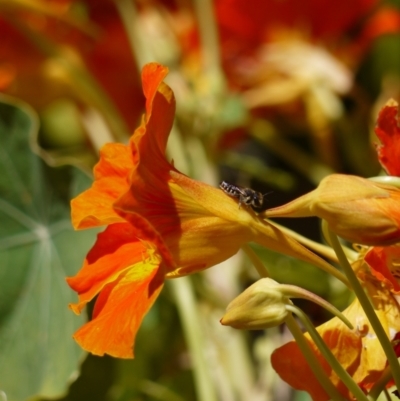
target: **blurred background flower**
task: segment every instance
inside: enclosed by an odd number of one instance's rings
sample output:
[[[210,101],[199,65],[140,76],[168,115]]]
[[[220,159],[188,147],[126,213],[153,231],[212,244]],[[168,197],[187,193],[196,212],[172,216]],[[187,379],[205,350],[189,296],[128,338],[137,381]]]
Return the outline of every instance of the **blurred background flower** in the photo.
[[[315,188],[327,174],[348,173],[367,177],[381,172],[374,148],[373,126],[379,109],[392,97],[400,101],[400,1],[359,0],[329,2],[325,0],[63,0],[0,0],[0,137],[5,156],[0,156],[3,178],[0,182],[0,248],[4,278],[0,285],[0,355],[0,388],[11,401],[35,397],[52,397],[70,401],[94,399],[99,401],[152,400],[308,400],[306,395],[292,391],[277,378],[270,365],[270,353],[288,338],[285,329],[240,333],[218,324],[227,304],[258,277],[242,252],[224,263],[186,280],[170,280],[138,332],[136,359],[132,362],[90,356],[86,359],[73,347],[72,326],[66,304],[74,299],[59,298],[68,286],[48,281],[54,290],[51,303],[42,281],[35,287],[32,280],[40,273],[44,278],[57,271],[58,260],[69,267],[62,276],[76,274],[84,257],[79,254],[82,240],[74,237],[62,241],[68,249],[55,255],[44,252],[51,237],[52,249],[57,249],[59,230],[43,211],[54,210],[60,225],[70,198],[89,185],[79,171],[89,174],[98,157],[99,148],[106,142],[126,142],[139,123],[146,104],[141,90],[140,71],[145,63],[155,61],[169,66],[168,84],[177,98],[177,113],[166,151],[178,170],[216,187],[221,179],[265,193],[265,208],[281,205]],[[349,293],[330,277],[310,265],[254,246],[254,250],[265,263],[276,281],[295,284],[316,293],[343,309],[349,305]],[[318,220],[311,218],[281,221],[308,238],[320,241]],[[324,312],[299,300],[316,325],[328,320]],[[28,365],[36,374],[26,373],[23,386],[15,380]],[[33,255],[27,246],[33,237],[41,245]],[[39,263],[43,254],[49,255],[49,264]],[[54,330],[58,327],[66,334],[63,340]],[[57,320],[41,320],[43,316],[57,316]],[[35,305],[35,312],[29,313],[26,305]],[[24,333],[23,344],[14,333]],[[40,175],[31,166],[42,165]],[[36,275],[32,273],[32,265],[39,266]],[[39,217],[40,226],[30,224]],[[94,243],[94,235],[84,241]],[[29,219],[20,219],[22,211]],[[59,366],[67,366],[61,375]]]

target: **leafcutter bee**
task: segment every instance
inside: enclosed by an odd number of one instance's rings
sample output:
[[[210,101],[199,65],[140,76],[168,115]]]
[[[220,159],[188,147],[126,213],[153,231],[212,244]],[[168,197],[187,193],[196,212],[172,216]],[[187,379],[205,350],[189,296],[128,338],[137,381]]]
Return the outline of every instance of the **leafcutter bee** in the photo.
[[[232,184],[222,181],[219,186],[226,194],[239,200],[239,209],[242,204],[250,207],[255,211],[260,211],[263,205],[264,200],[264,196],[262,193],[249,188],[247,188]]]

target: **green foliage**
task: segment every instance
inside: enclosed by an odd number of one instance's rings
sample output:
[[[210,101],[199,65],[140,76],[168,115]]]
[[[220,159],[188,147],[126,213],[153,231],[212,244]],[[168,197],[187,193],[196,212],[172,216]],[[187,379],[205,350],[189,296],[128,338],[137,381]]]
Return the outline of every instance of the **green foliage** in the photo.
[[[192,372],[190,368],[190,357],[186,350],[185,344],[180,325],[179,317],[167,286],[163,291],[153,307],[145,318],[137,336],[135,348],[135,359],[131,360],[119,359],[89,355],[82,365],[80,376],[70,387],[68,394],[58,401],[181,401],[196,401]]]
[[[386,85],[392,85],[390,80],[395,79],[399,80],[400,62],[400,33],[385,35],[376,39],[372,45],[370,50],[362,65],[358,74],[358,80],[365,90],[375,97],[379,95],[386,80]]]
[[[73,342],[72,333],[85,322],[83,316],[77,317],[68,308],[68,303],[76,301],[76,296],[65,282],[65,277],[74,275],[80,267],[86,253],[94,239],[94,232],[74,233],[70,221],[69,201],[74,194],[89,184],[88,178],[75,168],[69,167],[54,169],[47,166],[29,147],[30,139],[38,127],[36,115],[26,106],[10,99],[2,98],[0,102],[0,317],[0,390],[6,394],[8,401],[18,401],[35,396],[52,397],[60,396],[78,373],[78,366],[84,355],[83,351]]]
[[[318,268],[300,260],[288,257],[259,246],[253,245],[255,251],[268,269],[273,279],[281,283],[285,283],[295,285],[306,289],[319,295],[323,295],[329,293],[329,276]]]

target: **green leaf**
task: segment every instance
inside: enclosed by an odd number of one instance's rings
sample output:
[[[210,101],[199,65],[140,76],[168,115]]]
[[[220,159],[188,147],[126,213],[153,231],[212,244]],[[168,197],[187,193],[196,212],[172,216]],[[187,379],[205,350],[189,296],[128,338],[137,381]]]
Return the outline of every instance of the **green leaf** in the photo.
[[[68,303],[77,301],[76,296],[66,283],[65,278],[76,273],[95,238],[93,231],[74,232],[70,222],[69,202],[77,187],[88,186],[90,180],[74,167],[50,168],[36,155],[31,152],[29,143],[38,126],[37,116],[25,105],[1,96],[0,101],[0,317],[0,391],[5,393],[8,401],[19,401],[35,396],[54,398],[63,394],[67,389],[68,385],[78,374],[79,365],[85,354],[74,342],[72,336],[75,330],[84,323],[84,317],[74,315],[68,308]]]

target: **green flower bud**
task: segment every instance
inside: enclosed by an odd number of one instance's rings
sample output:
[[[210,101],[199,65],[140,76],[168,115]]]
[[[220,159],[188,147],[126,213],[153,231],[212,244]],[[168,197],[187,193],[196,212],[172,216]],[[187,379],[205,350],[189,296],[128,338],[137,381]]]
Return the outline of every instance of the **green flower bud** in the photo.
[[[221,320],[221,324],[231,326],[238,329],[256,330],[270,328],[282,324],[285,320],[289,312],[286,309],[286,305],[291,302],[281,289],[281,285],[275,281],[269,278],[264,278],[259,280],[248,288],[231,302],[227,307],[227,311]]]

